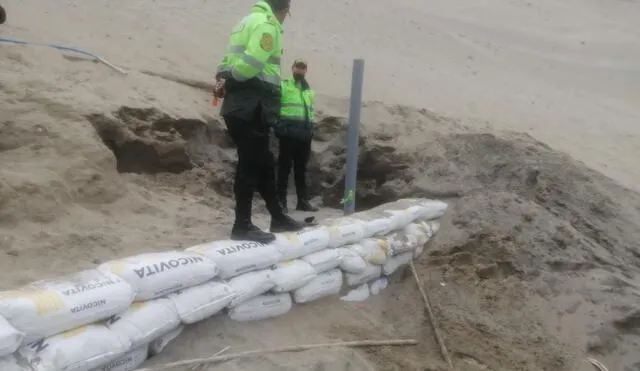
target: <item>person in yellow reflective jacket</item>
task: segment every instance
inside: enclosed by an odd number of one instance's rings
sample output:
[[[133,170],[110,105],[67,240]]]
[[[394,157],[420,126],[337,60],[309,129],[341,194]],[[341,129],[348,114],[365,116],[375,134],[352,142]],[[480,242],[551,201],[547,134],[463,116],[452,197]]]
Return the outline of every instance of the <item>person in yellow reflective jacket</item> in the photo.
[[[306,170],[311,152],[311,146],[315,121],[314,100],[315,94],[306,80],[307,62],[301,59],[296,59],[292,67],[292,77],[281,82],[281,100],[280,121],[275,132],[279,139],[278,174],[277,182],[279,198],[286,213],[287,210],[287,191],[290,171],[293,166],[297,198],[297,210],[314,212],[319,210],[310,204],[308,190],[306,182]]]
[[[290,232],[302,229],[305,225],[287,216],[282,207],[277,196],[275,180],[275,160],[269,148],[271,129],[277,124],[280,110],[280,59],[282,51],[283,23],[289,11],[291,0],[266,0],[257,2],[252,8],[251,13],[240,21],[231,32],[226,53],[218,67],[214,92],[215,98],[224,98],[221,108],[221,113],[231,137],[237,148],[238,160],[234,182],[235,205],[235,220],[231,233],[231,238],[237,240],[248,240],[266,243],[274,241],[276,232]],[[252,223],[251,213],[253,196],[256,189],[262,197],[271,216],[271,233],[263,231]]]

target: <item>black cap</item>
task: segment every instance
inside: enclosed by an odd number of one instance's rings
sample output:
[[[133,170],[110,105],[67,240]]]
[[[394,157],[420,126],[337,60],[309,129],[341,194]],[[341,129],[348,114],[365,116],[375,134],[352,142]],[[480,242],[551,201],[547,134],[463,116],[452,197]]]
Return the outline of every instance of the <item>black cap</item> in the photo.
[[[266,1],[271,7],[273,11],[278,11],[286,9],[290,7],[290,0],[266,0]]]
[[[299,59],[294,60],[292,67],[305,68],[307,68],[308,64],[307,64],[306,60],[298,58]]]

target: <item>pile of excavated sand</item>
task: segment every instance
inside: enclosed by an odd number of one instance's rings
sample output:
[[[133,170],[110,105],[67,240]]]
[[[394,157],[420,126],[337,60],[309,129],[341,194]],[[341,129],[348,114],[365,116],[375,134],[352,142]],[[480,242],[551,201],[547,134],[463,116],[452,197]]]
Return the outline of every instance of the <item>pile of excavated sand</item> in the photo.
[[[452,204],[418,266],[457,368],[464,370],[592,370],[583,360],[589,354],[616,370],[636,370],[640,365],[638,320],[640,209],[638,157],[638,69],[640,37],[636,18],[637,2],[592,3],[581,0],[504,3],[490,0],[472,6],[461,0],[444,3],[397,1],[391,11],[389,2],[354,0],[345,2],[312,2],[296,5],[287,24],[287,59],[303,56],[311,60],[311,82],[322,94],[319,105],[321,111],[310,172],[314,194],[325,206],[320,216],[333,215],[343,188],[347,101],[339,97],[348,93],[351,55],[367,57],[365,96],[373,101],[363,107],[358,205],[366,207],[400,197],[415,196],[441,198]],[[216,110],[210,106],[209,81],[231,27],[252,2],[186,0],[145,2],[117,0],[102,3],[75,1],[3,1],[10,18],[0,29],[0,37],[62,43],[85,48],[129,69],[126,76],[77,56],[50,49],[0,44],[0,289],[12,288],[37,279],[69,273],[118,257],[175,248],[226,237],[232,221],[231,180],[235,155]],[[388,290],[358,305],[331,299],[296,307],[285,316],[257,323],[238,324],[222,316],[191,327],[150,364],[210,355],[229,345],[236,350],[338,340],[417,337],[418,347],[363,350],[319,350],[230,362],[229,369],[446,370],[423,310],[423,305],[412,277],[399,275]],[[574,157],[556,151],[528,136],[494,129],[525,131]],[[266,227],[265,207],[257,205],[258,223]]]

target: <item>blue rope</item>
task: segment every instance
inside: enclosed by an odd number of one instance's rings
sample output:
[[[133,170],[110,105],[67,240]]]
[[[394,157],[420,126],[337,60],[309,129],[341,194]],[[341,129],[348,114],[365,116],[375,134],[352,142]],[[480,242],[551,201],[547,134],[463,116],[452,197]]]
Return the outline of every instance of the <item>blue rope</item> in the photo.
[[[75,48],[69,47],[53,44],[46,43],[28,42],[24,41],[5,38],[0,38],[0,41],[5,42],[24,45],[33,45],[51,47],[59,50],[68,51],[74,52],[86,55],[92,57],[96,59],[101,59],[101,58],[91,53]]]
[[[126,72],[120,68],[108,62],[104,59],[92,53],[76,48],[58,45],[49,43],[29,42],[20,40],[5,38],[0,38],[0,42],[4,42],[16,44],[21,45],[31,45],[49,47],[57,49],[63,51],[68,51],[77,53],[85,55],[93,58],[98,60],[119,72],[126,74]]]

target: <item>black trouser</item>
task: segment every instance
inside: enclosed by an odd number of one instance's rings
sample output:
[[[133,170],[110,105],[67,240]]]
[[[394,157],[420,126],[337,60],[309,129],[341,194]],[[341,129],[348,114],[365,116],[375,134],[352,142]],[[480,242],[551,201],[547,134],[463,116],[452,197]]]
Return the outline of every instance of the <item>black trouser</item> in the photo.
[[[257,109],[252,121],[248,121],[235,117],[228,116],[224,118],[228,131],[237,148],[238,158],[234,182],[234,191],[236,202],[236,216],[235,224],[240,227],[247,226],[251,221],[251,214],[253,195],[256,189],[265,201],[268,210],[272,217],[281,217],[283,212],[276,193],[275,180],[274,158],[269,148],[270,132],[267,126],[262,123],[261,109]]]
[[[307,192],[306,175],[306,171],[311,151],[311,140],[297,138],[289,136],[281,136],[279,141],[278,174],[278,195],[286,201],[286,197],[289,177],[292,165],[293,165],[295,183],[298,200],[308,200],[309,196]]]

